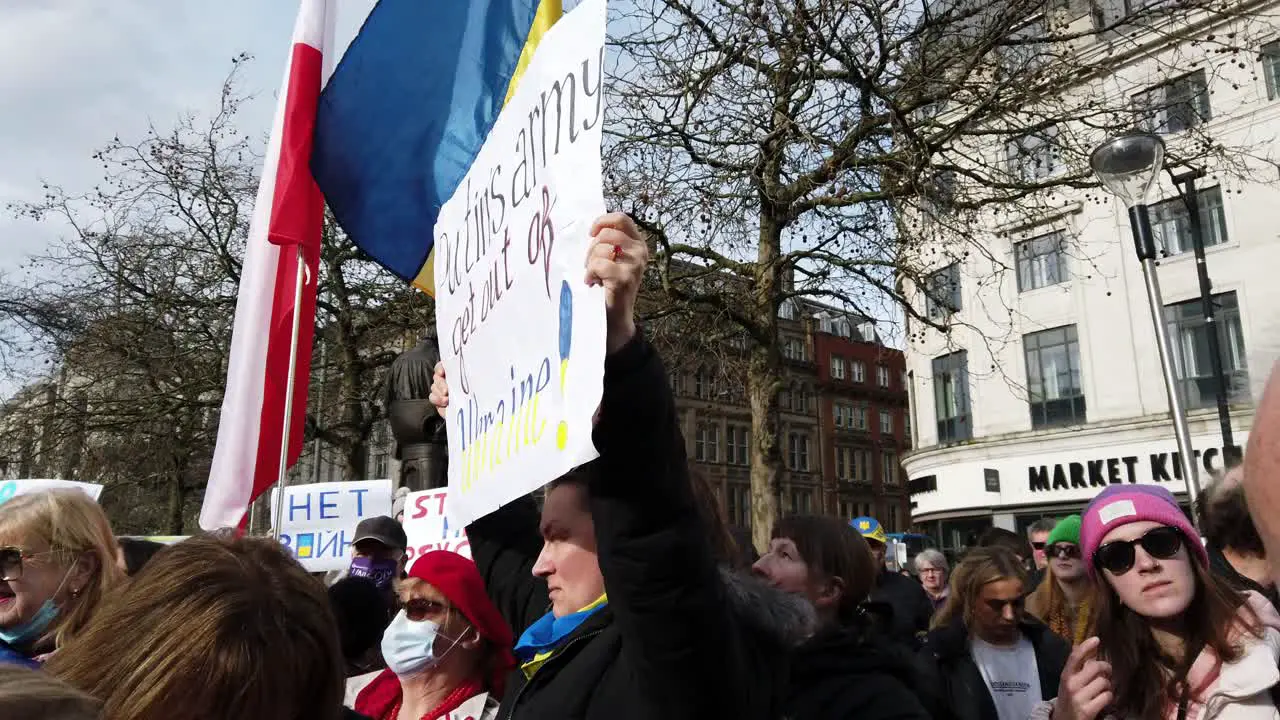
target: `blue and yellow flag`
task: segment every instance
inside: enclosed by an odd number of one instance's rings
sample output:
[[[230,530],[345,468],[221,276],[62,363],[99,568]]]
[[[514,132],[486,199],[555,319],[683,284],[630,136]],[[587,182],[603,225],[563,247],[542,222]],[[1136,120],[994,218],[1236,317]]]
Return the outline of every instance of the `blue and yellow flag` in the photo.
[[[339,224],[362,250],[395,274],[428,293],[433,293],[433,229],[440,208],[454,193],[478,153],[506,101],[510,98],[541,37],[562,14],[562,0],[451,0],[443,3],[418,0],[380,0],[339,62],[321,95],[316,119],[312,172]]]

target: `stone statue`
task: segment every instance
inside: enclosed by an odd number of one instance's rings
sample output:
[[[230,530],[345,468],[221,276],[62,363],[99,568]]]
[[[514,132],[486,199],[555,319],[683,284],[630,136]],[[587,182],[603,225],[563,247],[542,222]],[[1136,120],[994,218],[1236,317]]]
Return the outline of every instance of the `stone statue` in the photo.
[[[391,431],[396,441],[395,455],[400,462],[400,476],[398,484],[414,491],[447,486],[447,447],[445,422],[428,400],[435,367],[440,355],[434,329],[430,329],[416,347],[401,354],[393,362],[384,383],[382,405],[389,419]]]

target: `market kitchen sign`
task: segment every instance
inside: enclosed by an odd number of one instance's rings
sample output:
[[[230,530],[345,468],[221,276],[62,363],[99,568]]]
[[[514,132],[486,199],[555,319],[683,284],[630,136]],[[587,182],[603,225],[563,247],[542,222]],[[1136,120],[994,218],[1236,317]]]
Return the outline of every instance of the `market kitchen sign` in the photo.
[[[1105,487],[1109,485],[1147,483],[1170,483],[1183,481],[1179,452],[1167,451],[1135,455],[1104,457],[1052,464],[1031,465],[1027,467],[1029,490],[1035,492]],[[1223,448],[1211,447],[1204,450],[1193,449],[1194,459],[1202,472],[1213,472],[1222,469]],[[1234,448],[1237,455],[1241,452],[1240,448]]]

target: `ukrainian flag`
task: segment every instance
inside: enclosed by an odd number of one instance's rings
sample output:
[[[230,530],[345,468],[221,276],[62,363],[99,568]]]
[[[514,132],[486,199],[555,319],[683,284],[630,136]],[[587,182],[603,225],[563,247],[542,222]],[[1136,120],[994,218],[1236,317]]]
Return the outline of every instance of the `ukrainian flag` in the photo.
[[[312,172],[339,224],[359,247],[391,272],[433,295],[433,229],[440,208],[454,193],[478,153],[505,102],[510,98],[541,37],[562,14],[562,0],[380,0],[339,62],[319,99],[312,160]]]

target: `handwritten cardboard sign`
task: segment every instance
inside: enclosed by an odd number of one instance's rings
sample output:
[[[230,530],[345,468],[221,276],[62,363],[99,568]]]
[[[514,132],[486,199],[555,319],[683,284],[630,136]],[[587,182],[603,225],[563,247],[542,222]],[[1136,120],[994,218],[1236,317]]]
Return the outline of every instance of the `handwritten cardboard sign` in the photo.
[[[14,479],[0,482],[0,505],[14,497],[54,489],[75,488],[83,491],[96,501],[99,499],[103,486],[99,484],[88,483],[56,479]]]
[[[323,483],[289,486],[285,492],[280,540],[308,571],[315,572],[346,569],[350,563],[352,542],[356,525],[365,518],[391,514],[392,500],[392,482],[388,480],[379,480]],[[274,527],[277,490],[273,490],[271,504]]]
[[[471,552],[464,526],[450,521],[446,509],[448,490],[438,489],[412,493],[407,496],[403,524],[408,540],[408,562],[410,566],[415,558],[426,553],[438,550],[450,551],[471,558]]]
[[[601,399],[605,345],[604,293],[602,287],[588,288],[584,281],[591,223],[604,212],[600,157],[604,102],[603,69],[606,16],[604,0],[586,0],[556,23],[545,37],[455,195],[443,206],[434,230],[436,310],[441,349],[451,389],[447,415],[449,452],[449,514],[462,526],[533,490],[598,455],[591,441],[591,419]]]

